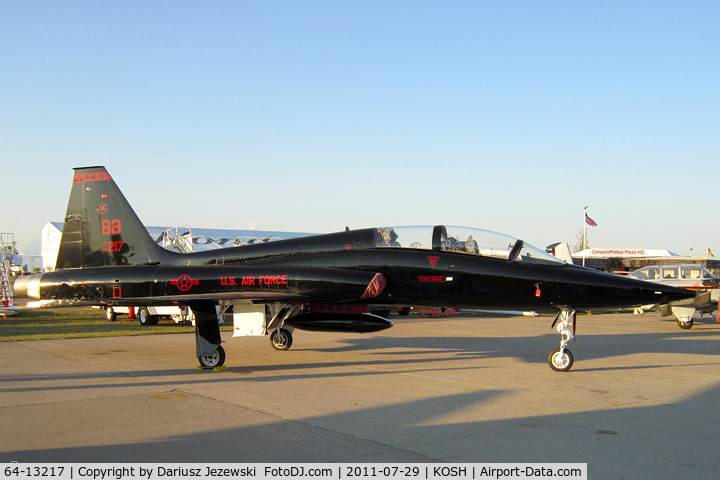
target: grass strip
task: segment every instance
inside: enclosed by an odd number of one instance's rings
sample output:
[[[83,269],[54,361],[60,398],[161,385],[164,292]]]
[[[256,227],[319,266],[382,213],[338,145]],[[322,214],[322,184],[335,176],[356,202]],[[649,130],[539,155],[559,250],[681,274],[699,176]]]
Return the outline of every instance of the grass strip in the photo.
[[[191,324],[177,324],[170,320],[161,319],[157,325],[149,326],[141,326],[138,320],[131,320],[124,316],[118,316],[117,321],[111,322],[105,318],[103,310],[87,307],[69,307],[67,308],[39,309],[19,312],[15,315],[6,317],[0,317],[0,342],[57,339],[101,337],[164,334],[192,333],[196,330]],[[232,325],[221,325],[221,331],[232,331]]]

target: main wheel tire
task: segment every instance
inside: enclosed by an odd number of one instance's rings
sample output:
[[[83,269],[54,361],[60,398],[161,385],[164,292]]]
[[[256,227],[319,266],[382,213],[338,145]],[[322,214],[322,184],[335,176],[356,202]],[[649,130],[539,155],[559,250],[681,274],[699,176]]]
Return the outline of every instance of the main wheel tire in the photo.
[[[112,322],[116,321],[117,317],[117,314],[111,306],[107,306],[105,309],[105,316],[107,320]]]
[[[198,358],[200,365],[204,368],[214,368],[219,367],[223,365],[226,357],[225,352],[222,346],[218,346],[216,351],[212,354],[206,355],[202,355]]]
[[[272,333],[270,337],[271,344],[274,349],[280,351],[286,351],[292,346],[293,340],[291,332],[285,329],[279,328]]]
[[[693,327],[694,323],[692,319],[686,322],[682,322],[678,321],[676,322],[681,329],[690,329]]]
[[[548,363],[553,370],[559,372],[564,372],[570,370],[574,362],[573,354],[566,347],[561,354],[561,348],[559,347],[550,352],[548,359]]]
[[[151,315],[146,307],[142,307],[138,309],[137,316],[141,325],[146,326],[157,325],[157,317]]]

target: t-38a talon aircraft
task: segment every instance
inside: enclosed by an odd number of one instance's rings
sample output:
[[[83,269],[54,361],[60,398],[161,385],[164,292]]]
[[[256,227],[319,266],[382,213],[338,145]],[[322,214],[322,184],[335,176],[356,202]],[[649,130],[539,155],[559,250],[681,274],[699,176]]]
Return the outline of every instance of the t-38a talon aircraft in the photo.
[[[113,306],[189,305],[196,318],[196,353],[202,367],[221,367],[225,359],[215,307],[220,300],[232,301],[237,310],[263,315],[265,331],[280,350],[290,346],[292,329],[366,332],[390,328],[393,322],[367,312],[370,306],[417,306],[519,310],[555,310],[559,312],[553,324],[561,335],[561,345],[549,354],[549,364],[555,371],[569,371],[574,359],[566,345],[575,334],[575,309],[636,306],[688,298],[695,294],[676,288],[623,277],[567,264],[517,239],[483,230],[439,225],[432,227],[369,228],[193,253],[174,253],[155,244],[105,167],[76,167],[55,272],[19,277],[15,285],[16,297],[26,296],[46,306],[100,305]]]

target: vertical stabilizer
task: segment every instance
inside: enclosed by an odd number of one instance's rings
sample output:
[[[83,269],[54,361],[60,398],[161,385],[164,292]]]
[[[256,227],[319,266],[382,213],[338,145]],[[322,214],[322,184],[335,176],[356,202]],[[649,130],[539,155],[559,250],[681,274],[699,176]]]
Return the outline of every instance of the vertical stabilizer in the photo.
[[[150,264],[159,262],[170,253],[156,245],[112,178],[103,166],[75,168],[72,187],[68,204],[56,266],[57,269],[126,265]]]
[[[574,264],[571,251],[569,246],[567,242],[560,242],[551,245],[546,248],[546,251],[556,257],[570,264]]]

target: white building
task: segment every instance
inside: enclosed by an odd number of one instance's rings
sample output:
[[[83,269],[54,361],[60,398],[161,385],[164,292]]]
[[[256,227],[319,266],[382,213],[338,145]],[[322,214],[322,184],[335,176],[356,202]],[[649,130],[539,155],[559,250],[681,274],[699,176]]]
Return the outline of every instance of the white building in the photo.
[[[311,235],[307,233],[248,230],[236,230],[197,228],[185,226],[171,228],[159,226],[145,226],[148,232],[158,245],[173,251],[188,252],[252,244]],[[51,271],[55,269],[59,247],[62,236],[63,222],[48,222],[43,228],[40,236],[33,241],[22,254],[23,271],[27,273]]]
[[[645,258],[664,257],[677,256],[677,254],[664,249],[623,248],[602,248],[598,249],[594,248],[587,248],[587,249],[574,253],[573,256],[576,259],[589,258]]]

